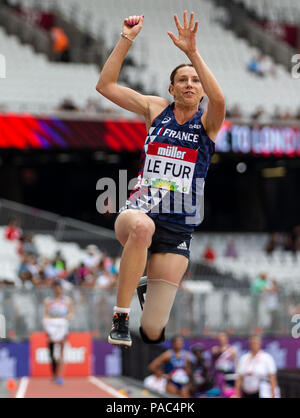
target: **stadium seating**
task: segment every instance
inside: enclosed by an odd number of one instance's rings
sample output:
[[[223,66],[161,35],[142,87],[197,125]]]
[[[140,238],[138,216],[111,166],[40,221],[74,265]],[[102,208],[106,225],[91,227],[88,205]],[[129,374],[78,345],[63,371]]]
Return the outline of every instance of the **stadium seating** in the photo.
[[[295,255],[289,252],[280,250],[275,250],[271,255],[267,255],[264,250],[268,238],[268,234],[221,234],[213,233],[209,234],[199,233],[193,237],[191,252],[191,261],[198,261],[208,243],[213,247],[217,255],[216,259],[213,263],[214,268],[223,275],[230,274],[237,280],[247,279],[253,281],[260,273],[267,272],[269,279],[273,278],[290,291],[299,289],[300,281],[300,252]],[[232,239],[239,255],[236,259],[224,256],[227,243]]]
[[[277,21],[289,23],[294,24],[298,24],[300,17],[300,4],[298,0],[259,0],[233,0],[237,3],[241,3],[249,10],[255,13],[259,19],[266,19],[272,21]]]
[[[253,281],[261,272],[266,272],[270,278],[273,278],[290,290],[295,290],[299,289],[300,281],[300,252],[294,256],[289,252],[278,250],[274,251],[272,255],[268,255],[263,251],[268,239],[268,234],[243,234],[195,233],[191,249],[191,261],[196,263],[202,260],[202,254],[208,243],[213,247],[217,256],[212,265],[220,275],[232,275],[238,282],[247,279]],[[67,262],[68,270],[77,267],[84,257],[85,253],[76,243],[57,242],[51,235],[44,235],[38,234],[34,236],[34,241],[39,253],[45,257],[53,257],[56,251],[60,250]],[[19,257],[16,252],[17,248],[16,243],[5,240],[4,235],[4,228],[0,227],[0,279],[6,279],[13,282],[17,282],[17,271],[20,261]],[[224,256],[225,249],[228,241],[233,239],[239,256],[236,259]]]
[[[143,30],[130,51],[130,55],[134,58],[138,68],[131,67],[126,70],[129,81],[142,83],[146,92],[150,93],[155,92],[164,97],[168,97],[169,74],[176,65],[187,60],[183,53],[174,47],[166,32],[170,30],[176,33],[173,18],[174,11],[181,17],[183,9],[193,10],[200,21],[198,37],[199,50],[221,84],[226,97],[228,107],[238,104],[245,115],[250,115],[256,107],[263,106],[267,112],[272,113],[277,105],[292,112],[299,106],[300,84],[281,66],[274,64],[276,72],[276,76],[269,75],[261,79],[246,71],[246,66],[252,56],[257,54],[258,49],[249,46],[245,40],[239,39],[230,31],[225,29],[216,21],[222,9],[217,9],[214,3],[207,0],[191,0],[184,2],[180,0],[165,0],[163,9],[159,0],[132,0],[128,2],[96,0],[87,0],[83,2],[72,0],[57,2],[53,0],[44,0],[40,2],[33,0],[27,0],[23,3],[28,7],[38,4],[47,11],[53,4],[68,19],[89,31],[94,28],[94,36],[102,35],[105,39],[108,51],[114,46],[120,35],[122,19],[129,14],[146,14]],[[84,66],[47,63],[44,57],[34,55],[30,48],[19,46],[16,40],[11,40],[10,45],[15,44],[11,52],[11,61],[17,60],[18,56],[27,57],[26,62],[34,67],[34,80],[29,81],[29,67],[25,85],[19,74],[18,83],[12,77],[8,78],[4,102],[21,101],[29,106],[33,103],[48,108],[55,105],[62,97],[69,96],[82,106],[88,97],[99,97],[94,89],[98,74],[96,67],[92,65]],[[16,96],[15,91],[21,92],[17,83],[22,84],[21,97]],[[5,35],[1,33],[3,44]]]
[[[15,36],[8,36],[0,26],[0,52],[5,56],[6,66],[6,79],[0,80],[1,86],[1,96],[0,103],[6,111],[21,112],[50,112],[57,108],[65,98],[70,98],[79,108],[84,109],[89,98],[98,100],[103,108],[120,109],[112,103],[103,98],[95,89],[96,84],[99,76],[99,71],[96,65],[88,64],[68,64],[48,62],[46,56],[42,54],[36,54],[30,45],[22,45]]]

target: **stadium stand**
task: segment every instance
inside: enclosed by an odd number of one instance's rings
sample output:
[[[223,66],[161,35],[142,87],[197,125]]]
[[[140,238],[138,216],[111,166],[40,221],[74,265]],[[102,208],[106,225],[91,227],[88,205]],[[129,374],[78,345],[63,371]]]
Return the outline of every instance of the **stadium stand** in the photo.
[[[203,264],[202,268],[194,268],[195,274],[195,279],[201,279],[204,275],[206,279],[210,276],[219,276],[218,286],[223,279],[225,287],[228,275],[235,279],[237,288],[240,281],[240,287],[244,287],[246,281],[252,282],[261,272],[267,272],[270,277],[274,277],[280,284],[285,286],[290,291],[297,291],[300,284],[300,252],[294,254],[290,252],[282,250],[276,250],[270,255],[266,254],[265,249],[268,238],[267,234],[213,234],[195,233],[191,251],[191,262],[197,265],[205,248],[208,243],[215,249],[216,254],[216,258],[208,268],[203,259]],[[53,258],[56,252],[60,251],[65,259],[70,270],[78,266],[85,256],[85,251],[75,243],[62,242],[56,241],[54,237],[50,235],[37,234],[34,238],[34,242],[41,257]],[[15,242],[8,242],[4,237],[4,227],[0,228],[0,266],[1,278],[16,283],[18,279],[17,271],[20,263],[20,259],[17,253],[17,247]],[[238,253],[238,257],[234,258],[224,256],[227,243],[231,240],[234,240]],[[213,268],[215,272],[209,274],[208,270]]]
[[[271,21],[278,21],[298,24],[300,16],[300,3],[296,0],[285,0],[284,2],[280,0],[233,0],[237,3],[243,4],[245,8],[252,12],[256,14],[259,19],[267,19]]]
[[[7,78],[1,82],[1,97],[0,102],[2,110],[12,112],[22,112],[43,113],[52,112],[57,109],[64,99],[69,99],[76,104],[79,110],[84,109],[90,99],[94,99],[105,110],[108,105],[108,102],[96,92],[95,88],[99,75],[99,71],[96,65],[90,64],[67,64],[49,62],[44,54],[39,54],[35,53],[30,45],[22,45],[16,36],[8,36],[0,26],[0,48],[1,52],[5,57]],[[109,108],[114,109],[121,113],[121,109],[109,103]],[[22,67],[22,73],[19,72]]]
[[[129,85],[138,82],[149,95],[154,92],[166,98],[170,72],[178,64],[185,60],[183,54],[174,47],[166,33],[166,29],[174,30],[173,17],[169,10],[182,14],[184,7],[194,11],[200,20],[199,45],[201,53],[219,81],[225,93],[228,107],[238,104],[243,114],[249,117],[254,109],[262,106],[269,114],[273,113],[280,97],[280,106],[289,109],[291,114],[299,106],[300,86],[281,65],[275,65],[271,57],[267,58],[275,70],[275,75],[266,75],[262,80],[245,70],[249,60],[260,51],[255,47],[250,47],[246,40],[237,38],[230,30],[226,30],[216,20],[220,14],[220,9],[216,8],[213,2],[192,0],[183,4],[178,0],[169,0],[165,8],[154,7],[154,2],[149,3],[145,0],[131,2],[131,12],[125,3],[121,3],[115,0],[109,2],[89,0],[83,3],[74,0],[63,2],[46,1],[38,2],[31,0],[21,3],[28,7],[38,5],[43,8],[57,7],[58,11],[78,25],[83,25],[87,13],[91,16],[88,27],[102,27],[102,34],[105,38],[107,50],[111,49],[118,40],[122,18],[130,13],[145,13],[145,23],[139,38],[130,52],[137,66],[128,66],[126,73]],[[78,101],[79,106],[83,106],[88,97],[98,97],[93,90],[97,79],[97,66],[73,66],[46,63],[40,56],[37,63],[35,80],[44,80],[43,88],[30,89],[22,98],[23,102],[35,103],[37,109],[39,104],[43,108],[53,108],[66,95]],[[6,103],[17,100],[12,87],[7,87]],[[22,54],[17,46],[12,57],[8,56],[13,62],[15,53]],[[34,62],[33,54],[25,48],[27,56]],[[39,71],[48,75],[43,77],[39,75]],[[109,22],[104,16],[109,16]]]
[[[197,233],[194,238],[191,253],[191,261],[197,260],[204,250],[208,242],[215,250],[217,256],[212,266],[222,275],[230,274],[237,280],[242,280],[247,279],[252,282],[261,272],[267,272],[270,277],[275,277],[279,283],[287,287],[291,291],[299,289],[300,279],[300,253],[293,254],[293,253],[279,249],[275,250],[270,256],[266,254],[265,249],[268,239],[268,234],[207,234]],[[227,243],[233,239],[238,250],[238,258],[227,257],[224,255]]]

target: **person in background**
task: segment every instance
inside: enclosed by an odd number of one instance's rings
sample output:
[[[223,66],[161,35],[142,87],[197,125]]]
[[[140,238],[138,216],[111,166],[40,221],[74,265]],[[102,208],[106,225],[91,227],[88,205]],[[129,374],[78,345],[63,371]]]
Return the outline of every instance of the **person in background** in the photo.
[[[189,391],[192,397],[199,393],[202,393],[212,388],[212,385],[210,381],[209,374],[209,366],[204,356],[204,348],[202,344],[196,344],[191,347],[191,353],[192,355],[190,360],[191,364],[190,382]]]
[[[173,395],[177,395],[185,398],[189,397],[189,377],[191,373],[190,368],[190,363],[189,356],[187,351],[183,349],[184,343],[183,338],[179,336],[175,336],[172,340],[172,348],[166,351],[159,356],[150,363],[149,368],[153,374],[157,374],[157,368],[164,366],[166,366],[167,378],[168,384],[167,382],[166,389],[167,393]]]
[[[276,233],[272,233],[274,234],[271,234],[267,243],[265,247],[265,250],[267,254],[272,254],[272,252],[280,246],[280,238],[278,234]]]
[[[276,369],[276,365],[271,355],[261,349],[261,338],[256,335],[249,337],[249,351],[240,358],[237,369],[237,377],[235,385],[235,397],[248,398],[255,398],[270,397],[274,398],[279,396],[277,386]]]
[[[58,250],[55,254],[55,256],[53,262],[53,263],[57,270],[65,270],[66,268],[66,262],[63,256],[62,255],[60,250]]]
[[[9,222],[4,231],[4,235],[6,239],[12,241],[16,241],[20,239],[22,234],[22,230],[18,227],[19,223],[18,218],[14,217]]]
[[[216,253],[214,249],[211,244],[207,244],[207,245],[203,253],[203,257],[205,261],[210,262],[214,262],[216,258]]]
[[[70,44],[69,39],[67,35],[62,28],[58,27],[52,27],[50,31],[51,37],[53,42],[52,44],[52,48],[54,55],[56,61],[65,62],[70,62],[69,45]]]
[[[144,385],[147,389],[152,390],[161,394],[165,394],[166,392],[167,379],[165,375],[164,376],[164,371],[162,366],[158,366],[155,370],[152,375],[149,376],[144,379]]]
[[[38,251],[34,243],[32,234],[24,234],[19,241],[23,243],[21,244],[19,254],[22,255],[26,254],[31,255],[35,255],[33,256],[38,257],[39,255]]]
[[[279,313],[279,287],[277,281],[274,279],[272,279],[271,282],[266,289],[265,297],[266,305],[270,314],[271,318],[271,323],[270,328],[271,332],[276,333],[274,332],[279,331],[280,322]]]
[[[253,327],[257,327],[258,325],[259,313],[259,309],[262,296],[262,295],[266,290],[268,286],[267,277],[267,273],[263,272],[255,279],[250,288],[252,307],[252,313],[253,315],[251,319],[251,326]]]
[[[110,290],[116,287],[116,275],[113,274],[109,272],[109,271],[105,266],[105,260],[101,259],[97,268],[97,275],[98,275],[96,283],[97,288],[99,288],[103,290]]]
[[[237,353],[235,347],[229,344],[228,335],[224,332],[220,332],[217,337],[218,341],[218,345],[212,347],[211,351],[213,363],[215,371],[215,383],[223,392],[227,388],[233,388],[235,383],[235,373],[237,365]]]
[[[63,295],[63,288],[60,280],[56,280],[52,285],[53,293],[53,298],[46,298],[44,302],[44,310],[43,325],[47,335],[51,361],[51,367],[54,380],[60,385],[64,384],[63,377],[63,370],[64,362],[63,351],[69,330],[69,322],[74,316],[73,300],[69,297]],[[54,350],[55,345],[60,346],[60,357],[58,361],[55,357]]]
[[[227,257],[237,258],[238,256],[238,255],[234,240],[229,240],[227,244],[227,246],[224,253],[224,256]]]
[[[86,248],[86,255],[84,256],[83,263],[87,268],[92,269],[90,268],[95,268],[98,264],[101,258],[101,254],[99,251],[98,247],[95,245],[88,245]]]

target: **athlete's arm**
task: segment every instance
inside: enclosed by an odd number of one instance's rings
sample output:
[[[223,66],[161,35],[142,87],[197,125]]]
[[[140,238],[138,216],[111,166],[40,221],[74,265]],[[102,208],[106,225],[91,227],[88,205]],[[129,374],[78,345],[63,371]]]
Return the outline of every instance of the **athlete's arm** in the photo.
[[[200,55],[196,45],[196,35],[198,27],[198,22],[197,20],[194,26],[194,13],[191,13],[191,18],[189,23],[186,10],[184,13],[184,26],[182,27],[176,14],[174,16],[175,21],[178,31],[178,38],[171,32],[167,32],[175,45],[185,53],[190,60],[196,71],[205,92],[209,99],[208,107],[202,118],[203,125],[209,137],[215,142],[217,134],[223,123],[225,116],[225,101],[223,93],[216,79]]]
[[[241,396],[241,390],[243,377],[240,375],[236,378],[235,385],[235,390],[234,395],[235,397],[240,398]]]
[[[119,85],[117,82],[124,59],[132,44],[132,41],[122,37],[121,38],[106,62],[103,68],[98,82],[96,88],[97,91],[111,101],[123,108],[130,111],[144,116],[147,122],[152,117],[158,115],[168,104],[165,99],[159,97],[143,95],[129,88]],[[124,19],[122,33],[133,41],[139,33],[142,28],[144,17],[142,16],[129,16],[131,17]],[[129,23],[134,22],[135,24]]]
[[[49,317],[48,309],[49,307],[49,302],[50,302],[49,298],[46,298],[44,301],[44,308],[43,317],[44,319]]]
[[[68,311],[67,320],[71,321],[73,319],[74,315],[74,306],[73,302],[71,298],[68,298]]]
[[[155,374],[158,368],[160,368],[160,366],[170,361],[170,353],[168,349],[167,351],[166,351],[152,361],[149,366],[149,370],[153,373]]]
[[[276,374],[270,374],[269,377],[270,384],[271,386],[271,390],[272,398],[275,398],[276,396],[276,389],[277,383]]]

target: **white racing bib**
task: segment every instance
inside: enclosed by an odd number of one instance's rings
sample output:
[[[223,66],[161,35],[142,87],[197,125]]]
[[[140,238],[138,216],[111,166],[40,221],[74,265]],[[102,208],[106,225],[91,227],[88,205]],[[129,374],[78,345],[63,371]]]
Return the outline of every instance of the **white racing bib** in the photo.
[[[172,378],[171,376],[172,381],[178,384],[184,385],[188,383],[189,382],[189,378],[187,374],[184,369],[177,369],[172,372],[171,373]]]
[[[198,151],[193,149],[161,143],[153,142],[149,144],[145,161],[142,182],[142,186],[149,186],[178,192],[188,194],[191,189]]]

